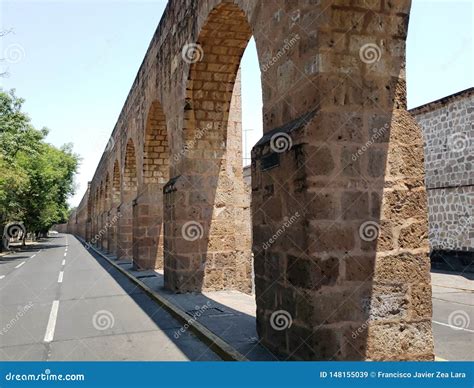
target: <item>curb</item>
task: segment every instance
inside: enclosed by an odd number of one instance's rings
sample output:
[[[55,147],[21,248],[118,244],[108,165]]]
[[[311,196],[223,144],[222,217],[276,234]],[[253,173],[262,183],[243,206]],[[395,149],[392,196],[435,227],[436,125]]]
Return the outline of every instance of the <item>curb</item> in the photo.
[[[191,319],[189,315],[154,291],[144,283],[132,275],[115,263],[94,247],[90,245],[88,245],[93,251],[104,259],[123,274],[130,280],[139,286],[144,292],[181,323],[189,325],[190,330],[211,349],[225,361],[250,361],[229,344],[213,333],[204,326],[195,320]],[[73,235],[84,245],[86,244],[85,240],[76,235]]]

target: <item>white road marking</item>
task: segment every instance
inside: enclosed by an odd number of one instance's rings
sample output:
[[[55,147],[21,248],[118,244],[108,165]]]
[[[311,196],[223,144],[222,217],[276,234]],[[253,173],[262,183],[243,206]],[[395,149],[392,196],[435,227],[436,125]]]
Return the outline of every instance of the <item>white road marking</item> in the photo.
[[[35,254],[30,257],[31,258],[33,258],[37,255]]]
[[[58,279],[58,283],[62,283],[63,281],[64,271],[60,271]]]
[[[66,261],[64,258],[61,265],[64,266],[66,262]]]
[[[6,275],[1,275],[0,278],[0,280],[6,277],[4,276]]]
[[[449,327],[455,330],[460,330],[472,333],[474,333],[474,330],[469,329],[460,327],[458,327],[448,324],[436,321],[433,320],[432,322],[437,324],[443,326]]]
[[[16,266],[14,267],[16,268],[20,268],[23,264],[24,266],[25,262],[23,262],[21,263]]]
[[[64,257],[66,257],[67,253],[66,251],[64,254]]]
[[[54,335],[58,312],[59,304],[59,300],[55,300],[54,302],[53,300],[52,308],[50,314],[44,339],[44,342],[52,342]]]

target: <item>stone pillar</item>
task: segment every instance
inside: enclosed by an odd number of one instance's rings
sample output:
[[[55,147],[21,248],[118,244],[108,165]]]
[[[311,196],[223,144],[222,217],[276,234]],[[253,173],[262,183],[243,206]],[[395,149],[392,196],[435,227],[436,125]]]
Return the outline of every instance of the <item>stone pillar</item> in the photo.
[[[117,259],[132,259],[133,255],[132,249],[133,243],[133,201],[130,196],[128,202],[125,197],[122,203],[119,208],[120,216],[118,223],[118,229],[117,252]]]
[[[94,216],[93,227],[92,241],[94,246],[98,247],[98,233],[100,228],[99,225],[99,217],[97,212]]]
[[[102,228],[101,221],[101,215],[99,212],[96,217],[96,220],[95,235],[93,236],[94,240],[94,244],[96,248],[100,249],[101,239],[101,232]]]
[[[118,226],[120,221],[121,213],[117,207],[113,206],[109,212],[109,220],[110,226],[108,230],[108,237],[109,245],[108,252],[118,257],[118,249],[117,245],[118,233]]]
[[[318,44],[320,51],[312,66],[300,67],[306,75],[291,100],[300,112],[299,116],[267,130],[252,152],[252,192],[253,238],[258,333],[264,345],[285,358],[304,360],[433,360],[430,271],[427,240],[426,197],[423,179],[423,143],[420,129],[406,110],[406,92],[404,74],[404,39],[406,35],[408,8],[402,5],[383,10],[383,2],[373,1],[367,14],[360,7],[333,6],[327,10],[328,17],[321,21]],[[280,77],[273,80],[278,90],[297,85],[300,72],[280,72]],[[266,114],[284,118],[285,111],[269,108]],[[307,104],[304,110],[299,102]]]
[[[133,246],[134,252],[133,256],[135,266],[140,269],[163,269],[163,184],[146,184],[142,192],[137,199],[134,209],[134,241]]]
[[[103,228],[102,241],[102,249],[106,252],[108,252],[109,248],[109,243],[108,238],[110,225],[109,224],[109,213],[108,211],[104,211],[103,216]]]
[[[92,233],[91,229],[92,229],[91,221],[89,218],[85,223],[85,234],[84,236],[80,236],[83,237],[88,243],[91,239]]]

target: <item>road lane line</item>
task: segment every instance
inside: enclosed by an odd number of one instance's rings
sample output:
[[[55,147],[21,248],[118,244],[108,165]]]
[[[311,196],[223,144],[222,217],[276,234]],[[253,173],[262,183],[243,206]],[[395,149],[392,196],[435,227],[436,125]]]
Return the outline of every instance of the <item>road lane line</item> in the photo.
[[[14,267],[16,268],[20,268],[23,264],[24,266],[25,262],[23,262],[21,263],[16,266]]]
[[[66,261],[64,258],[61,265],[64,266],[66,262]]]
[[[66,251],[64,254],[64,257],[66,257],[67,253]]]
[[[4,276],[6,275],[1,275],[0,278],[0,280],[6,277]]]
[[[58,279],[58,283],[62,283],[63,281],[64,271],[60,271]]]
[[[437,324],[443,326],[449,327],[455,330],[460,330],[472,333],[474,333],[474,330],[469,329],[461,327],[458,327],[448,324],[436,321],[433,320],[432,322]]]
[[[49,318],[45,335],[44,340],[44,342],[52,342],[54,335],[57,319],[59,304],[59,300],[58,300],[53,301],[53,302]]]
[[[37,255],[35,254],[30,257],[31,258],[33,258]]]

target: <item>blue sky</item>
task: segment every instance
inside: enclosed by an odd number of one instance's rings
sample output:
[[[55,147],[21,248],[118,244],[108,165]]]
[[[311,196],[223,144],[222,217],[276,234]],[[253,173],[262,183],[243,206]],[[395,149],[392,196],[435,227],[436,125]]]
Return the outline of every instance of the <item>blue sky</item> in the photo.
[[[41,1],[3,0],[0,6],[0,19],[1,29],[13,28],[14,32],[1,39],[0,58],[18,49],[20,60],[13,63],[0,63],[11,75],[1,81],[4,89],[16,88],[17,95],[27,99],[24,108],[37,128],[45,126],[51,130],[48,141],[58,146],[68,142],[74,143],[74,150],[83,158],[77,180],[77,194],[69,201],[73,206],[78,204],[101,156],[166,4],[164,0],[155,0]],[[408,107],[414,107],[473,86],[474,82],[474,0],[413,0],[407,44]],[[255,47],[251,40],[242,61],[242,79],[244,144],[247,154],[261,135],[261,99],[259,73]]]

